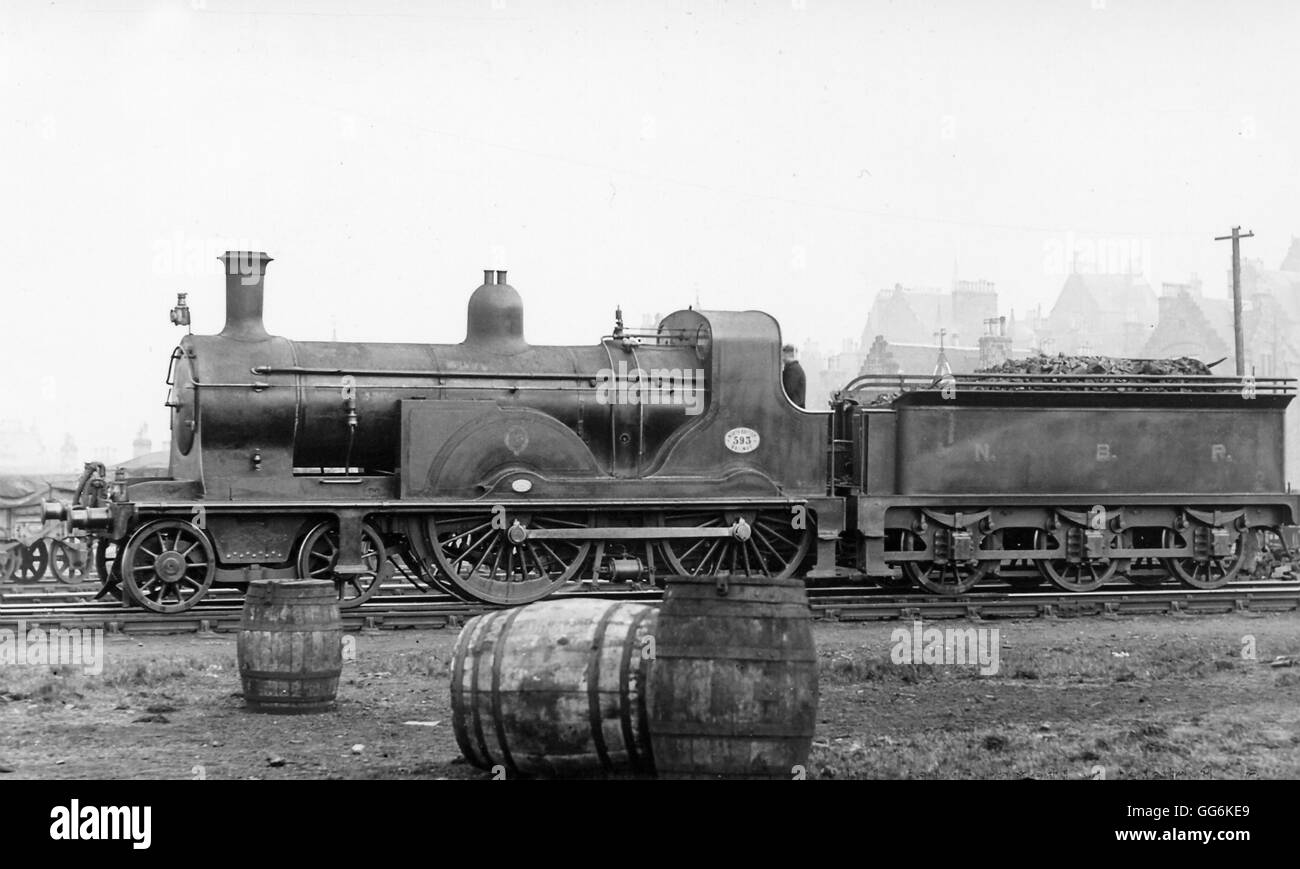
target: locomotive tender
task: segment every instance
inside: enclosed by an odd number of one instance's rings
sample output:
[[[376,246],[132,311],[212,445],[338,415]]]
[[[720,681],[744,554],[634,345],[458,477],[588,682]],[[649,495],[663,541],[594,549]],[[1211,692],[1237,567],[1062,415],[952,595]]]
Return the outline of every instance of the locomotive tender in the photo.
[[[847,443],[838,490],[851,503],[853,549],[859,569],[878,578],[897,566],[907,579],[934,593],[962,593],[992,574],[1016,586],[1034,586],[1045,580],[1066,591],[1093,591],[1119,575],[1140,586],[1158,586],[1171,576],[1191,588],[1218,588],[1255,564],[1263,531],[1275,534],[1288,552],[1295,552],[1300,533],[1295,524],[1297,501],[1284,478],[1284,413],[1296,390],[1292,380],[1171,375],[979,375],[939,378],[859,376],[842,394],[861,397],[888,387],[901,392],[887,407],[866,407],[844,400],[836,410],[837,443]]]
[[[1295,390],[1292,381],[1262,380],[1245,388],[1232,378],[1041,378],[1000,375],[944,379],[861,378],[846,386],[829,411],[809,412],[792,404],[781,389],[779,326],[764,312],[677,311],[643,334],[617,326],[592,347],[538,346],[524,340],[522,301],[502,272],[489,272],[469,300],[466,339],[455,345],[300,342],[268,334],[262,322],[265,253],[226,253],[226,326],[215,336],[186,335],[172,354],[169,376],[172,440],[169,478],[93,480],[76,504],[48,504],[45,513],[101,535],[101,575],[129,601],[158,612],[184,612],[216,583],[240,585],[261,577],[331,578],[345,607],[361,604],[398,568],[466,599],[509,605],[540,599],[573,582],[652,580],[670,574],[907,580],[935,593],[963,593],[987,576],[1088,591],[1118,574],[1145,585],[1173,576],[1196,588],[1221,586],[1252,560],[1258,530],[1271,530],[1294,549],[1297,505],[1282,476],[1282,415]],[[884,406],[867,400],[885,387],[903,392]],[[183,298],[172,321],[189,323]]]

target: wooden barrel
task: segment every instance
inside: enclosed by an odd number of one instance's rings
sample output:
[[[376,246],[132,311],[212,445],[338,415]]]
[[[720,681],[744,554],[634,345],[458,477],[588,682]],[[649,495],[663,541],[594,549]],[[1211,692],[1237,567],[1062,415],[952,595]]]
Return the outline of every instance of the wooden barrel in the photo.
[[[237,654],[246,706],[253,711],[286,714],[321,712],[333,708],[342,667],[342,627],[335,584],[330,581],[292,581],[258,580],[250,583],[246,595],[237,645]]]
[[[451,691],[453,726],[459,748],[470,763],[487,771],[502,766],[508,775],[578,777],[652,773],[653,769],[645,695],[652,635],[657,612],[651,605],[590,599],[550,600],[478,616],[466,623],[457,640],[452,663]]]
[[[660,778],[713,779],[792,779],[806,769],[815,729],[818,697],[817,660],[804,582],[727,576],[724,594],[714,577],[678,577],[668,582],[655,634],[656,658],[649,685],[650,725],[656,768]]]

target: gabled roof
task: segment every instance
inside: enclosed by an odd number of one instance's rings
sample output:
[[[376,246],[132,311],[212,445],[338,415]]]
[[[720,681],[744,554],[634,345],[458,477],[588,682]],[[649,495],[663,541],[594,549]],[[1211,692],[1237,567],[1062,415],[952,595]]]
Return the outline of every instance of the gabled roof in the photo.
[[[1293,320],[1300,320],[1300,271],[1262,269],[1259,261],[1244,261],[1242,271],[1242,284],[1243,294],[1248,302],[1256,296],[1269,296],[1276,300]]]
[[[952,314],[952,296],[932,289],[915,290],[897,287],[879,291],[868,315],[861,339],[863,347],[868,347],[876,335],[882,334],[889,338],[919,342],[931,339],[936,324],[951,322]]]
[[[1049,316],[1050,319],[1059,319],[1074,314],[1083,315],[1099,313],[1119,318],[1123,322],[1154,324],[1158,314],[1157,294],[1140,275],[1085,274],[1073,272],[1066,280]]]
[[[1300,238],[1292,237],[1290,247],[1279,268],[1280,271],[1300,273]]]
[[[1212,307],[1220,313],[1223,306],[1209,306],[1208,302],[1225,300],[1210,300],[1182,291],[1160,299],[1160,319],[1144,347],[1143,356],[1150,358],[1196,357],[1208,363],[1232,354],[1231,347],[1206,311],[1206,307]],[[1228,336],[1231,337],[1231,308],[1228,302],[1227,314]]]

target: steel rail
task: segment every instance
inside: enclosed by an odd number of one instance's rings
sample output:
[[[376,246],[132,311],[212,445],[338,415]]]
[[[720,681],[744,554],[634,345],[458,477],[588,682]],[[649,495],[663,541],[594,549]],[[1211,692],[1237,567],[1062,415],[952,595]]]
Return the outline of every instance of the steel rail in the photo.
[[[1300,583],[1248,582],[1206,591],[1176,587],[1149,589],[1111,587],[1090,593],[990,590],[948,597],[899,592],[891,589],[839,587],[809,590],[810,607],[816,619],[844,621],[967,618],[1023,618],[1065,616],[1169,614],[1221,614],[1235,612],[1291,612],[1300,610]],[[238,630],[243,609],[237,600],[206,600],[185,613],[161,614],[121,606],[115,602],[56,603],[41,605],[0,604],[0,628],[13,628],[21,620],[29,627],[101,627],[111,632],[144,633],[229,632]],[[341,611],[345,630],[417,627],[456,627],[469,617],[500,608],[494,605],[457,600],[446,594],[379,596],[357,608]],[[660,590],[643,588],[598,589],[582,583],[553,597],[592,597],[653,602],[660,598]]]

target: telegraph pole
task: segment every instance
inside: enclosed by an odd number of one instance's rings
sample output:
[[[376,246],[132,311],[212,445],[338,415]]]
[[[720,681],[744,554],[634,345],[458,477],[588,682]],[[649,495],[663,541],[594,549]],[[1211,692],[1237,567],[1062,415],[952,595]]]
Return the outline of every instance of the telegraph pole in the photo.
[[[1234,226],[1228,236],[1216,237],[1215,240],[1232,240],[1232,277],[1236,375],[1240,377],[1245,375],[1244,345],[1242,315],[1242,301],[1240,281],[1240,239],[1253,237],[1253,230],[1241,235],[1240,226]]]

